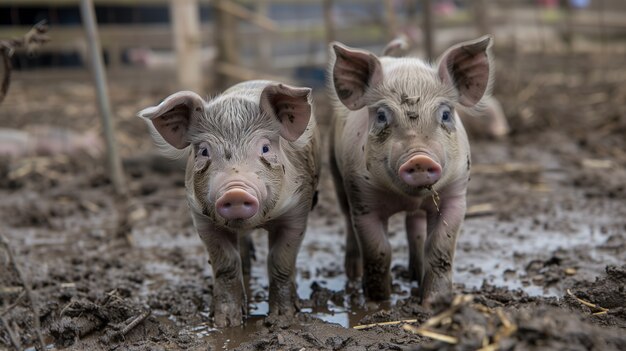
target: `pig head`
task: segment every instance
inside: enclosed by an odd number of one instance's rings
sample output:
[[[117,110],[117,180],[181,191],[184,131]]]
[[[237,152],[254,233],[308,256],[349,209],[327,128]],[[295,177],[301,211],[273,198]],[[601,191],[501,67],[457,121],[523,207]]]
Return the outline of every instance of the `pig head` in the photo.
[[[173,94],[157,106],[146,108],[139,115],[148,120],[157,138],[177,149],[189,150],[185,182],[188,201],[196,229],[208,250],[214,274],[213,301],[213,313],[217,327],[239,325],[246,313],[245,292],[243,287],[242,272],[249,272],[250,263],[248,233],[255,228],[263,228],[269,232],[270,250],[268,265],[270,276],[270,309],[272,313],[293,314],[296,309],[297,296],[295,292],[295,260],[304,232],[319,174],[319,145],[316,126],[310,102],[310,90],[267,81],[251,81],[236,85],[209,101],[205,101],[195,93],[186,91]]]
[[[491,36],[459,44],[446,51],[434,67],[417,58],[378,57],[367,51],[350,48],[338,43],[330,44],[334,56],[330,66],[330,91],[336,102],[336,118],[334,123],[331,152],[331,167],[341,208],[345,215],[347,231],[345,270],[350,279],[362,277],[364,294],[371,299],[380,300],[389,298],[391,286],[390,266],[391,250],[387,236],[388,217],[398,212],[405,212],[410,261],[409,268],[412,278],[419,280],[421,297],[426,302],[435,294],[450,291],[452,282],[452,267],[457,237],[463,221],[466,207],[466,189],[470,173],[470,150],[466,134],[456,110],[461,109],[474,109],[489,92],[492,78],[490,59]]]

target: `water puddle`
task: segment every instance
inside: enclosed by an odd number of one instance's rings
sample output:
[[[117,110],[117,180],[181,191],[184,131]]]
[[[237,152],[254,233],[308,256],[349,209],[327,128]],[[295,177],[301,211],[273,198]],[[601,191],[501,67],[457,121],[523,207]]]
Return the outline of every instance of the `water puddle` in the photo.
[[[595,212],[592,226],[586,220],[590,214],[564,209],[557,204],[551,213],[539,213],[536,218],[517,218],[507,221],[497,220],[494,216],[467,220],[457,246],[454,277],[455,283],[462,284],[467,288],[480,288],[483,282],[512,289],[520,289],[531,295],[561,295],[562,291],[526,283],[519,278],[525,274],[526,265],[534,258],[544,259],[557,249],[572,250],[587,248],[590,256],[598,259],[597,265],[580,266],[581,274],[588,273],[590,277],[596,276],[606,264],[617,263],[619,257],[597,252],[610,235],[601,229],[604,223],[611,223],[614,219]],[[347,278],[343,272],[344,242],[343,221],[330,221],[322,215],[313,215],[309,220],[309,228],[297,260],[297,291],[300,299],[310,302],[301,311],[330,323],[335,323],[347,328],[357,325],[362,318],[375,311],[390,308],[399,300],[408,298],[417,284],[400,278],[394,273],[394,292],[390,301],[380,304],[366,302],[361,295],[346,287]],[[257,261],[253,262],[251,277],[247,285],[250,317],[242,327],[219,329],[212,328],[207,311],[205,322],[186,327],[183,332],[201,339],[217,349],[228,349],[247,341],[255,332],[259,331],[268,312],[268,281],[266,263],[268,250],[266,233],[259,231],[252,234],[255,245]],[[143,247],[184,247],[186,254],[206,263],[206,253],[198,237],[186,235],[179,241],[161,229],[148,228],[134,234]],[[392,266],[407,267],[408,253],[402,216],[395,216],[389,221],[390,239],[393,250]],[[180,284],[182,272],[179,267],[157,262],[148,262],[145,267],[155,279],[144,284]],[[327,299],[326,306],[316,306],[311,296],[321,288],[340,295]],[[204,263],[203,280],[212,275],[209,264]],[[154,291],[154,285],[144,291]],[[550,222],[550,226],[537,224]]]

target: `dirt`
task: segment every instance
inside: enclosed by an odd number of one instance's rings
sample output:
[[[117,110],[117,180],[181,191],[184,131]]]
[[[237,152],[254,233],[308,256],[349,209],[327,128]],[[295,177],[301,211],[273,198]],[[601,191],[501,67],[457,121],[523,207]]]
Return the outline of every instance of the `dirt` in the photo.
[[[184,199],[183,165],[156,156],[146,128],[134,113],[162,99],[174,88],[165,84],[146,84],[145,71],[111,75],[110,90],[129,187],[126,201],[114,196],[102,155],[86,146],[70,157],[26,155],[0,161],[0,234],[6,238],[33,291],[46,345],[73,350],[92,349],[168,350],[173,349],[395,350],[416,349],[470,350],[497,345],[504,350],[621,350],[626,344],[626,222],[624,202],[626,198],[626,88],[622,56],[582,55],[527,55],[522,59],[507,49],[497,53],[499,67],[496,94],[504,106],[514,132],[503,141],[472,137],[472,175],[468,199],[470,212],[458,243],[455,264],[455,294],[435,302],[431,308],[422,307],[413,295],[418,287],[408,280],[406,240],[400,217],[391,218],[390,237],[393,249],[393,295],[390,301],[376,304],[365,300],[357,286],[347,285],[343,271],[344,229],[326,166],[320,187],[320,201],[309,218],[309,229],[297,262],[301,312],[293,321],[267,317],[266,235],[253,233],[257,254],[248,284],[249,318],[245,326],[220,330],[212,327],[210,315],[212,280],[207,254],[193,228]],[[43,124],[72,129],[76,133],[99,132],[93,90],[84,73],[59,72],[31,74],[16,71],[9,95],[0,109],[2,127],[25,129]],[[4,249],[0,251],[0,348],[12,348],[7,323],[25,349],[36,345],[34,315],[17,274]],[[323,128],[328,126],[327,100],[321,93],[316,98],[318,116]],[[423,329],[455,339],[454,343],[423,336]],[[358,325],[404,320],[408,322],[354,329]]]

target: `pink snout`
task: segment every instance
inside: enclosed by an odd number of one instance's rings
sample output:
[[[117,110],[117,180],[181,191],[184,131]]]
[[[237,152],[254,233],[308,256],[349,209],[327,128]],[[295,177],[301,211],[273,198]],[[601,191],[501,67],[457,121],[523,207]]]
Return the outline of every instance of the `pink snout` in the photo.
[[[217,213],[222,217],[228,220],[243,220],[251,218],[258,212],[259,204],[257,198],[246,191],[242,189],[231,189],[226,192],[217,200],[215,205]]]
[[[401,165],[398,172],[400,177],[407,185],[415,187],[428,186],[435,184],[440,179],[442,171],[441,166],[436,161],[425,155],[420,154],[412,157],[407,161]]]

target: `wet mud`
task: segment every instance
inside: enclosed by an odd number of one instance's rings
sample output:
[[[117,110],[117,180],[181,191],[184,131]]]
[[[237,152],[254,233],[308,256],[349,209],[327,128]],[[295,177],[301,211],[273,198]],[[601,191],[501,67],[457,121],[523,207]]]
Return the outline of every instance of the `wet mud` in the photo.
[[[34,311],[22,284],[31,286],[44,343],[49,347],[73,350],[93,349],[168,350],[174,349],[303,350],[473,350],[477,349],[532,350],[557,349],[586,350],[621,350],[626,344],[626,184],[626,83],[623,78],[599,79],[624,66],[619,60],[597,64],[598,57],[531,57],[518,61],[499,52],[497,58],[512,65],[509,71],[499,69],[496,93],[510,119],[512,134],[503,141],[472,137],[472,174],[468,198],[468,214],[457,247],[454,269],[455,295],[442,297],[426,309],[414,297],[418,285],[408,279],[406,239],[401,216],[391,218],[389,235],[393,250],[393,293],[390,301],[376,304],[365,300],[357,284],[347,284],[343,269],[344,229],[327,167],[321,177],[319,202],[311,214],[308,230],[296,264],[301,311],[295,319],[268,318],[267,238],[264,232],[252,233],[257,253],[247,285],[250,317],[242,328],[214,329],[211,319],[212,272],[206,252],[195,232],[184,199],[184,165],[157,156],[144,124],[133,115],[143,107],[152,105],[170,92],[166,86],[156,88],[112,80],[112,98],[119,131],[118,139],[130,188],[121,201],[105,176],[105,161],[96,147],[66,155],[25,155],[0,161],[0,233],[12,250],[14,260],[0,247],[0,349],[13,348],[16,342],[30,350],[38,345]],[[48,122],[80,133],[99,130],[91,86],[79,79],[58,82],[17,72],[11,91],[0,110],[3,127],[20,128]],[[328,128],[328,103],[322,94],[315,97],[321,128]],[[570,59],[568,72],[560,63]],[[54,85],[58,94],[48,94]]]

